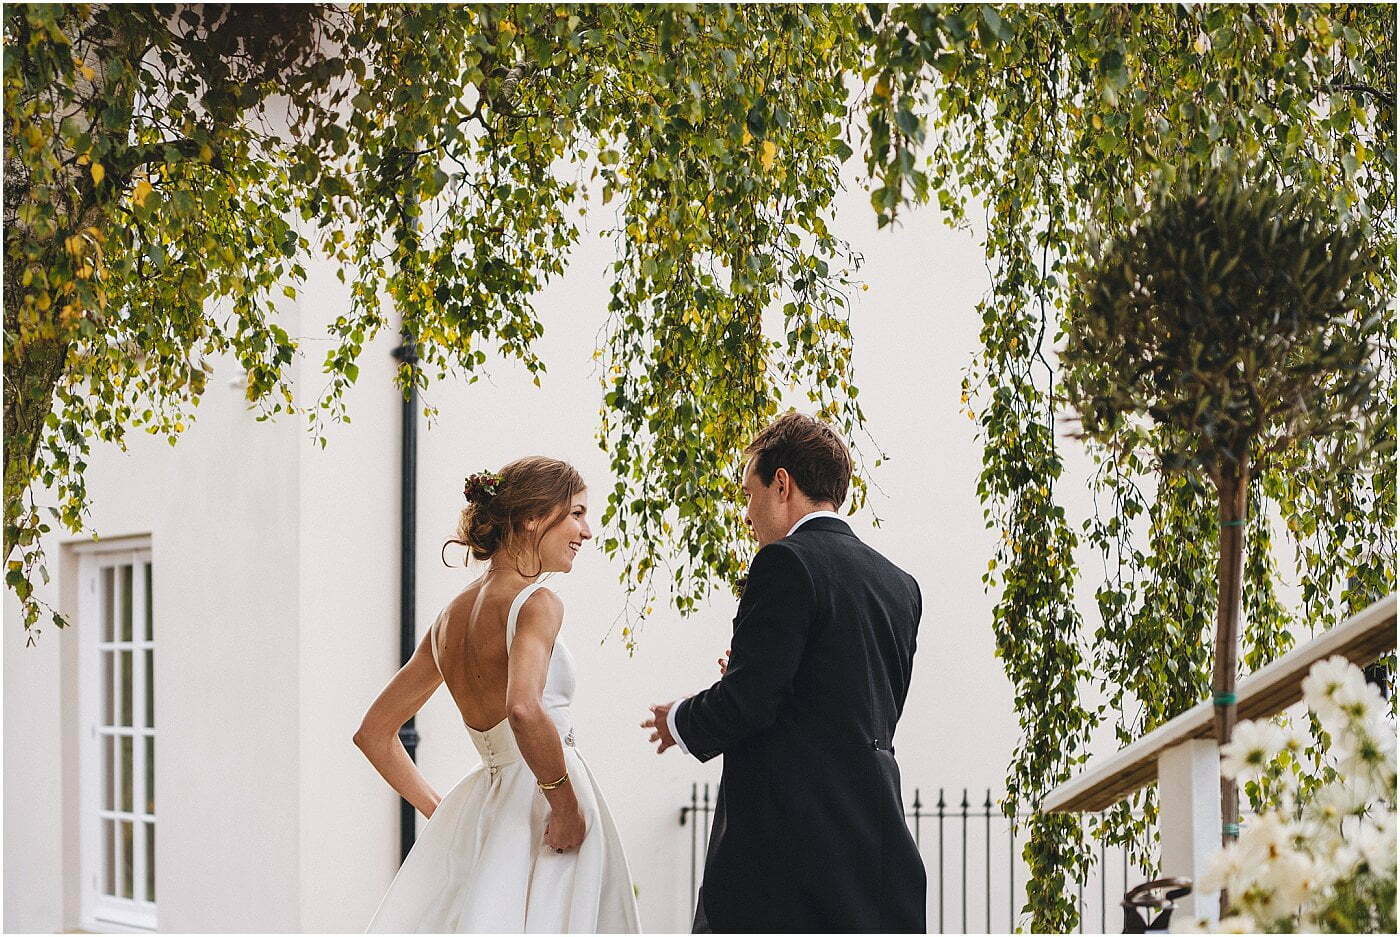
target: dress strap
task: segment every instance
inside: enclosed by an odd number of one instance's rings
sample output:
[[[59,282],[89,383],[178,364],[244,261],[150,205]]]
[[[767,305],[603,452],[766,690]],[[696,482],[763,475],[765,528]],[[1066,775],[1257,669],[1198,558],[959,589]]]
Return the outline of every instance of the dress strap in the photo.
[[[445,614],[441,612],[430,627],[429,640],[430,647],[435,665],[441,675],[440,654],[439,643],[441,627],[440,627]]]
[[[544,585],[540,582],[534,582],[524,587],[513,600],[508,613],[506,628],[506,647],[508,655],[515,634],[520,610],[531,595]]]

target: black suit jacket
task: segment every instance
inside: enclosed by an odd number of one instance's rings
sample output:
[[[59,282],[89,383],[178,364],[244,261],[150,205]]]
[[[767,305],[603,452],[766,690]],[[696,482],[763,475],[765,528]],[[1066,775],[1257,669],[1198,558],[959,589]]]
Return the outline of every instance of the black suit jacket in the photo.
[[[913,578],[856,538],[845,521],[824,517],[809,520],[789,537],[764,547],[754,558],[734,623],[729,670],[718,683],[677,705],[676,730],[688,750],[703,762],[723,752],[725,759],[697,912],[697,928],[723,932],[925,932],[925,868],[905,821],[899,774],[891,741],[908,692],[922,597]]]

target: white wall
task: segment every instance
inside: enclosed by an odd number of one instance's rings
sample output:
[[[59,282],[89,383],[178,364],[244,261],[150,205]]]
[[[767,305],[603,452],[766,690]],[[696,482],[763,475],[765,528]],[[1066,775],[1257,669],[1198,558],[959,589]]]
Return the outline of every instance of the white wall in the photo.
[[[992,548],[974,492],[980,457],[973,424],[957,411],[962,369],[976,346],[979,325],[971,311],[988,284],[982,257],[971,234],[947,230],[933,211],[912,212],[898,231],[876,232],[863,191],[847,196],[844,229],[868,259],[863,275],[871,289],[855,293],[856,370],[873,434],[890,458],[875,477],[887,494],[871,498],[884,526],[873,529],[868,511],[854,520],[857,532],[919,578],[925,594],[925,616],[911,694],[896,744],[906,786],[999,788],[1016,734],[1010,690],[993,655],[988,599],[979,582]],[[634,658],[608,632],[624,603],[616,571],[598,550],[587,550],[570,574],[550,582],[566,602],[565,636],[578,659],[581,678],[576,710],[582,749],[612,800],[639,890],[644,926],[662,930],[688,929],[689,831],[676,822],[694,781],[717,781],[719,764],[702,765],[674,751],[658,758],[637,726],[649,705],[708,685],[716,676],[714,660],[726,647],[735,602],[721,590],[706,609],[687,621],[657,605]],[[418,619],[423,627],[475,573],[441,567],[437,549],[456,523],[462,476],[532,452],[567,458],[594,484],[596,515],[611,484],[607,456],[593,439],[602,395],[592,354],[608,301],[606,267],[614,255],[605,240],[593,236],[576,250],[567,276],[547,288],[537,303],[547,330],[537,348],[550,369],[539,390],[513,365],[492,365],[490,382],[434,387],[430,395],[442,416],[421,438]],[[442,790],[477,759],[445,694],[439,694],[420,721],[424,737],[419,763]],[[391,633],[392,620],[374,626]]]
[[[197,423],[177,447],[141,437],[127,455],[100,448],[92,461],[93,527],[103,535],[152,534],[157,635],[159,865],[158,894],[162,930],[362,930],[397,865],[397,800],[349,741],[361,714],[397,666],[399,397],[391,382],[396,335],[387,334],[365,348],[348,426],[335,427],[323,452],[296,419],[254,423],[226,364],[211,383]],[[846,192],[839,227],[865,256],[868,291],[853,294],[857,377],[873,434],[890,460],[877,471],[872,506],[885,522],[874,530],[868,510],[855,519],[856,532],[920,579],[926,607],[911,693],[896,742],[906,788],[999,788],[1017,734],[1010,689],[993,654],[990,607],[979,580],[993,548],[974,490],[982,451],[958,405],[961,371],[978,345],[975,307],[989,281],[973,235],[946,229],[932,209],[908,212],[900,229],[877,231],[863,190]],[[708,685],[729,633],[734,601],[723,591],[695,617],[683,621],[659,604],[632,658],[609,631],[623,604],[615,567],[590,549],[569,576],[550,580],[568,607],[564,633],[581,671],[576,713],[580,745],[608,795],[629,852],[646,928],[687,930],[690,831],[676,823],[693,781],[717,781],[720,764],[699,765],[676,751],[657,758],[638,726],[647,706]],[[567,275],[547,288],[536,303],[547,330],[536,348],[550,368],[539,390],[514,364],[492,363],[489,381],[436,384],[429,394],[442,416],[420,439],[418,562],[420,632],[475,572],[441,567],[437,549],[456,523],[463,475],[536,452],[570,459],[594,485],[596,516],[610,483],[606,457],[593,440],[601,397],[592,354],[605,314],[610,247],[595,231],[576,251]],[[5,641],[5,928],[60,930],[64,866],[74,864],[54,833],[61,817],[59,736],[59,646],[75,636],[47,632],[36,649],[22,650],[18,626],[7,623]],[[419,717],[421,767],[443,793],[478,761],[447,695],[439,692]],[[323,388],[324,325],[342,309],[346,294],[327,265],[312,265],[313,282],[294,310],[304,347],[299,394],[307,400]]]
[[[93,529],[105,536],[150,535],[154,568],[157,860],[157,895],[162,929],[179,931],[217,929],[278,930],[297,920],[298,884],[295,845],[298,822],[298,689],[300,660],[296,639],[299,515],[295,453],[300,430],[292,421],[256,425],[244,412],[241,392],[227,387],[227,371],[215,380],[195,422],[176,449],[143,434],[133,434],[129,452],[97,446],[88,473]],[[58,833],[77,813],[73,791],[60,792],[65,765],[60,765],[60,699],[72,702],[77,689],[57,672],[60,655],[73,656],[77,631],[46,629],[35,648],[24,648],[13,599],[5,596],[5,930],[60,930],[77,925],[75,904],[60,899],[76,889],[77,852]],[[63,571],[45,592],[55,602],[62,586],[71,586],[71,564],[61,564],[66,538],[48,538],[49,572]]]
[[[61,799],[62,773],[60,718],[63,688],[60,682],[60,638],[51,627],[35,647],[27,647],[14,596],[7,590],[4,597],[4,708],[3,777],[4,930],[53,930],[59,927],[63,894],[61,871],[63,862]]]
[[[301,818],[298,861],[302,888],[298,916],[283,926],[304,931],[363,930],[398,862],[398,804],[350,740],[363,711],[398,665],[399,461],[400,403],[392,384],[395,365],[390,353],[399,341],[391,331],[365,346],[359,382],[350,392],[351,423],[330,426],[325,450],[296,422],[300,515],[299,590],[293,617],[302,665],[295,717],[300,731],[299,795]],[[310,266],[310,279],[303,293],[302,378],[298,391],[301,403],[311,403],[324,389],[325,324],[348,307],[348,291],[328,264]]]

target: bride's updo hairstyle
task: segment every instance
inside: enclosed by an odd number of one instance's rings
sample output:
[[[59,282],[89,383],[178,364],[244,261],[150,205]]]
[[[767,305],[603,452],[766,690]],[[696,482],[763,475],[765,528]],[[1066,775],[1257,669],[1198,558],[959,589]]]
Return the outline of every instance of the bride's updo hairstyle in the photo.
[[[518,558],[536,556],[539,543],[548,530],[564,519],[574,496],[586,487],[580,474],[566,462],[539,456],[517,459],[496,473],[478,473],[467,477],[464,492],[467,504],[460,514],[455,538],[445,542],[463,545],[475,559],[485,561],[503,551]],[[532,543],[525,544],[525,524],[538,518],[547,520],[535,530]],[[520,569],[521,575],[539,575]]]

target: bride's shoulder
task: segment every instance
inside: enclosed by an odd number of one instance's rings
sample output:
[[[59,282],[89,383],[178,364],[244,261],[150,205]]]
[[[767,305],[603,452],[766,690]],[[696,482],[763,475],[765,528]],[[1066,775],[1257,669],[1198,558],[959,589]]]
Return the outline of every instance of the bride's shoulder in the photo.
[[[564,608],[564,604],[557,594],[548,588],[542,586],[534,589],[519,607],[518,620],[521,624],[528,622],[548,627],[557,627],[562,621]]]
[[[561,598],[552,590],[544,586],[539,586],[532,591],[521,605],[522,614],[531,609],[537,614],[542,612],[555,611],[562,612],[564,606]]]

